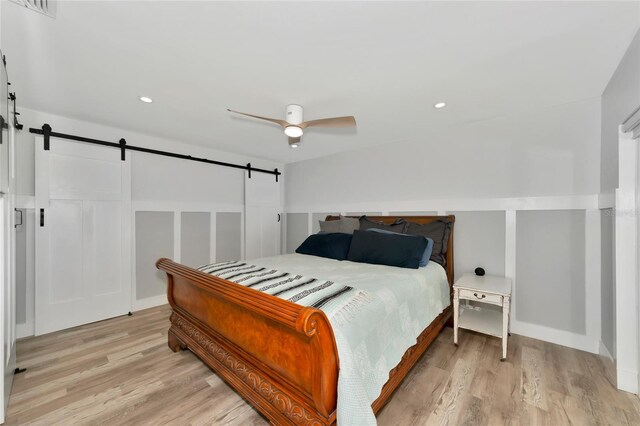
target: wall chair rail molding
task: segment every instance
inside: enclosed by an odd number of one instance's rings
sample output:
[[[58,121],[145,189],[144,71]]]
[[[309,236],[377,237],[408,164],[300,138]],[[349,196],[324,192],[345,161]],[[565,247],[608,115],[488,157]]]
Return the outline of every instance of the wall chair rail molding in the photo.
[[[120,139],[117,143],[68,134],[53,132],[50,124],[44,124],[41,129],[34,128],[30,128],[30,133],[42,135],[44,139],[44,149],[49,151],[50,141],[51,137],[64,139],[116,148],[121,150],[121,159],[125,162],[127,150],[147,153],[157,155],[181,159],[193,161],[237,169],[246,170],[250,178],[252,172],[268,174],[274,175],[277,183],[279,177],[282,173],[277,169],[271,170],[253,167],[250,162],[244,165],[214,160],[166,151],[130,145],[128,145],[125,139]]]
[[[336,212],[377,212],[400,211],[414,212],[419,211],[433,211],[437,212],[452,211],[477,211],[542,210],[582,210],[599,208],[599,194],[579,195],[536,197],[490,198],[467,198],[433,199],[375,202],[347,204],[297,205],[286,206],[285,213]]]

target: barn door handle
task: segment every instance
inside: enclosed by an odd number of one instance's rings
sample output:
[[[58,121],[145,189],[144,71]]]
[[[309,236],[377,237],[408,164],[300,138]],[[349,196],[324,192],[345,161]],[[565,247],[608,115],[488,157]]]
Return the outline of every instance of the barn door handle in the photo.
[[[40,227],[44,227],[44,208],[41,208],[40,211]]]
[[[17,226],[22,226],[23,224],[23,214],[22,210],[16,208],[13,210],[17,213],[19,213],[20,222],[14,224],[14,228],[17,228]]]
[[[280,214],[276,215],[278,216],[277,222],[280,222],[281,220],[281,215]]]

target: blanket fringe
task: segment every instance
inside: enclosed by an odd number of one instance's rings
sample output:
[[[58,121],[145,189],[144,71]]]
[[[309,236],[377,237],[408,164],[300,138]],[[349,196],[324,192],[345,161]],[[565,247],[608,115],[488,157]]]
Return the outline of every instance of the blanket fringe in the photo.
[[[372,295],[359,289],[356,296],[347,300],[342,306],[335,307],[335,308],[331,310],[335,311],[329,315],[330,323],[341,326],[353,319],[361,311],[363,307],[374,301]]]

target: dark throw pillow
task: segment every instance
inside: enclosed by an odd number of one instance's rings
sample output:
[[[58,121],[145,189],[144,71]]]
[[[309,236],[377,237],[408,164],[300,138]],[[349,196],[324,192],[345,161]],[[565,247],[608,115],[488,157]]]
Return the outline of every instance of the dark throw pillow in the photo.
[[[311,255],[339,260],[346,260],[349,250],[352,238],[352,234],[340,233],[328,233],[324,234],[315,234],[311,235],[296,249],[296,253]]]
[[[434,242],[431,238],[427,238],[427,246],[421,258],[419,265],[421,267],[426,267],[431,257]],[[381,229],[371,228],[366,231],[369,232],[376,232],[396,235],[408,237],[412,238],[417,236],[406,234],[397,233]]]
[[[431,259],[444,267],[446,266],[446,254],[448,241],[451,230],[451,222],[447,220],[439,220],[423,225],[412,222],[408,222],[405,233],[411,235],[417,235],[432,239],[434,243],[431,255]]]
[[[422,237],[410,238],[406,236],[375,232],[359,231],[354,231],[349,251],[347,256],[347,260],[355,262],[377,264],[407,268],[418,269],[422,256],[428,244],[427,239]]]
[[[405,233],[407,223],[405,219],[398,219],[393,223],[388,225],[382,222],[374,221],[370,219],[366,215],[359,218],[359,223],[360,225],[359,230],[364,231],[368,229],[380,229],[398,233]]]

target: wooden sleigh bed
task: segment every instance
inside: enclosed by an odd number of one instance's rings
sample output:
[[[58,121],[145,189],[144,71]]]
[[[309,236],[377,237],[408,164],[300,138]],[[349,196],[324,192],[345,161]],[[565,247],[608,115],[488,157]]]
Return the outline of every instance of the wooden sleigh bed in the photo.
[[[302,306],[202,272],[164,258],[156,263],[157,268],[166,272],[168,277],[168,299],[173,311],[170,318],[171,326],[168,332],[168,345],[174,352],[188,348],[211,368],[272,423],[280,425],[330,425],[336,423],[337,386],[339,366],[338,354],[332,328],[326,316],[321,310]],[[417,361],[438,335],[451,315],[451,304],[417,337],[417,343],[406,351],[401,361],[392,371],[378,398],[371,404],[375,414],[381,409]],[[406,220],[422,224],[445,218],[452,222],[446,257],[446,272],[450,288],[453,282],[453,215],[447,216],[401,216]],[[385,223],[393,223],[399,216],[369,217]],[[326,220],[337,220],[336,216],[329,216]]]

